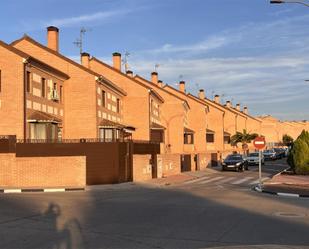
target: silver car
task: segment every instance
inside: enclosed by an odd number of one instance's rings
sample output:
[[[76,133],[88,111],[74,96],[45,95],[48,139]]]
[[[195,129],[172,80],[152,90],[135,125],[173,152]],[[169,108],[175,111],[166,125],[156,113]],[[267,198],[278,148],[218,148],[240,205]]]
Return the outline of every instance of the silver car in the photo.
[[[248,165],[259,165],[259,153],[257,152],[252,152],[254,153],[249,153],[247,157],[246,158]],[[264,157],[262,153],[261,162],[263,166],[264,164]]]

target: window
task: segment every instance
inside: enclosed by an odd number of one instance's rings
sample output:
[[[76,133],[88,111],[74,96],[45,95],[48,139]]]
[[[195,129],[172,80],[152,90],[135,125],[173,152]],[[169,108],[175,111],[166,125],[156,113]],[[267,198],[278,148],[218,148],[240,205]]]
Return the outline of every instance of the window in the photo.
[[[58,135],[58,128],[57,124],[47,123],[30,123],[30,138],[33,139],[40,139],[44,140],[49,139],[53,139],[51,140],[57,139]]]
[[[57,83],[54,83],[53,86],[53,90],[57,90]]]
[[[209,143],[214,143],[214,134],[210,133],[206,133],[206,142]]]
[[[159,143],[163,143],[164,141],[164,131],[162,130],[151,130],[150,133],[150,141]]]
[[[59,91],[60,99],[60,103],[64,102],[63,101],[63,86],[60,86],[60,93]]]
[[[184,133],[184,144],[193,144],[194,142],[194,134],[190,133]]]
[[[117,113],[120,113],[120,99],[117,98]]]
[[[26,77],[26,92],[29,93],[30,93],[31,81],[31,73],[28,71],[27,70]]]
[[[106,107],[106,93],[103,89],[102,91],[101,95],[102,93],[101,99],[102,97],[102,106],[105,107]]]
[[[230,136],[226,136],[225,134],[224,139],[224,144],[230,144]]]
[[[46,80],[47,79],[43,78],[41,80],[41,96],[44,98],[46,95]]]

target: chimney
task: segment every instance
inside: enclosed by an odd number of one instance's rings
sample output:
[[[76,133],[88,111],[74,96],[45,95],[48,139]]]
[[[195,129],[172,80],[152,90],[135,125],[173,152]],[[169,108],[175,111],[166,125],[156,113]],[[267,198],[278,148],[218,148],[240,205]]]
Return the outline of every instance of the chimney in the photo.
[[[163,81],[161,80],[158,81],[158,86],[161,87],[163,87]]]
[[[113,67],[118,70],[121,71],[121,54],[117,52],[116,52],[114,53],[113,54]]]
[[[127,76],[132,77],[133,77],[133,72],[131,70],[127,70],[129,71],[126,71]]]
[[[239,112],[240,110],[240,104],[238,104],[240,103],[236,104],[236,108]]]
[[[229,108],[231,108],[231,101],[226,101],[226,106]]]
[[[248,114],[248,107],[246,106],[244,106],[243,111],[245,114]]]
[[[81,63],[84,67],[89,68],[89,64],[90,54],[85,52],[81,53]]]
[[[180,81],[179,84],[179,90],[184,93],[185,93],[185,81]]]
[[[214,98],[215,103],[221,104],[220,103],[220,96],[219,95],[215,95]]]
[[[205,99],[205,94],[203,89],[200,89],[199,92],[199,98],[201,99]]]
[[[158,73],[156,72],[152,72],[151,75],[151,79],[152,83],[157,84],[158,82]]]
[[[48,28],[47,26],[47,47],[57,52],[59,52],[59,30],[58,28],[53,26],[49,26]]]

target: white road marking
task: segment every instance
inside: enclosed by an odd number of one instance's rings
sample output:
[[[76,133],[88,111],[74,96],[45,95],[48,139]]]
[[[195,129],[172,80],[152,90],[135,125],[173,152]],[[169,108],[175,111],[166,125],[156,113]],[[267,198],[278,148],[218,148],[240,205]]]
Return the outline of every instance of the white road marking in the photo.
[[[224,176],[218,176],[220,177],[211,178],[211,179],[199,182],[198,184],[203,184],[208,183],[219,180],[220,179],[224,178]]]
[[[44,189],[44,192],[63,192],[66,190],[63,188],[57,188],[53,189]]]
[[[250,180],[254,178],[255,177],[245,177],[245,178],[238,180],[234,182],[231,183],[234,185],[235,185],[243,183]]]
[[[218,185],[219,184],[225,183],[231,181],[235,179],[235,177],[230,177],[226,178],[222,180],[218,181]]]
[[[251,182],[250,181],[250,185],[253,185],[259,183],[259,179],[256,180]],[[264,177],[263,179],[262,177],[262,182],[266,180],[270,179],[270,177]]]
[[[21,193],[21,189],[6,189],[5,188],[4,193]]]
[[[207,177],[203,177],[196,179],[188,181],[182,184],[185,185],[195,183],[205,180],[210,178],[208,175]]]

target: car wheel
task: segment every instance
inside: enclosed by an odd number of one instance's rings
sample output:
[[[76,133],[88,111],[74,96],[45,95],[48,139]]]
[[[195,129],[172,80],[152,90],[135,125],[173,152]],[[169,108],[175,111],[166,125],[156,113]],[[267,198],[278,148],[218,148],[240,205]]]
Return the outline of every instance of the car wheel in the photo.
[[[225,167],[223,165],[221,170],[224,171],[225,171]]]
[[[245,165],[245,170],[249,170],[248,164]]]

